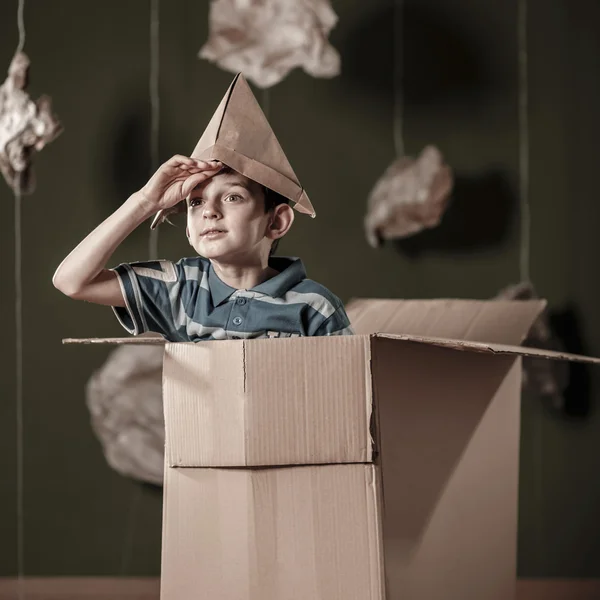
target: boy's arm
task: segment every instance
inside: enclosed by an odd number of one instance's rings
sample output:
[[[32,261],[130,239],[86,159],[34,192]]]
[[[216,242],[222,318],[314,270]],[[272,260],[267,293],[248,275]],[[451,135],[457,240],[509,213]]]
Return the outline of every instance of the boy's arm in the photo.
[[[138,191],[85,238],[64,260],[58,268],[53,278],[53,283],[56,288],[71,298],[111,306],[126,306],[116,273],[104,267],[116,249],[130,233],[153,213]]]
[[[222,167],[222,163],[201,161],[181,156],[175,156],[160,167],[143,189],[135,193],[119,208],[84,239],[64,260],[58,268],[52,280],[55,287],[71,298],[113,306],[125,306],[125,302],[116,273],[105,268],[106,264],[116,249],[134,229],[151,216],[160,210],[174,206],[184,199],[196,186],[215,174]]]

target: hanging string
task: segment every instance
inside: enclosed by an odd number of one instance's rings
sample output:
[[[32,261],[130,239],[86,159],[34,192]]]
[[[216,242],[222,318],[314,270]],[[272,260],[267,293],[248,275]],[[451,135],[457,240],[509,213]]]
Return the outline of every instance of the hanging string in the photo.
[[[519,185],[520,207],[520,263],[519,267],[520,281],[530,282],[530,248],[531,222],[529,199],[529,133],[528,110],[528,76],[527,23],[527,0],[518,0],[518,73],[519,81],[518,92],[519,98],[518,102],[519,142]]]
[[[392,0],[392,110],[392,125],[393,145],[396,159],[405,156],[404,125],[404,42],[403,38],[404,32],[404,0]],[[422,290],[422,282],[425,277],[422,272],[424,268],[419,261],[407,261],[406,265],[410,272],[410,278],[414,286],[415,296],[419,296],[418,290]]]
[[[14,268],[15,290],[15,385],[16,407],[16,463],[17,479],[16,483],[17,491],[16,503],[17,525],[17,576],[18,598],[22,600],[24,596],[23,584],[24,578],[24,464],[23,457],[24,453],[23,400],[23,316],[22,271],[22,205],[21,180],[17,177],[17,189],[15,193],[14,230]],[[24,8],[25,0],[19,0],[17,11],[17,24],[19,39],[16,53],[23,51],[26,37],[24,21]]]
[[[392,84],[393,88],[393,140],[396,157],[400,157],[404,155],[405,151],[403,135],[403,51],[403,0],[392,0],[393,4],[393,19],[392,17],[393,35],[392,74],[393,80]]]
[[[159,18],[160,0],[150,0],[150,70],[149,85],[151,116],[150,141],[150,151],[151,175],[159,168],[159,137],[160,115],[159,80],[160,68],[160,57]],[[150,231],[148,245],[148,259],[156,259],[158,256],[158,236],[159,228]]]
[[[21,52],[24,48],[26,36],[24,21],[24,8],[25,0],[18,0],[17,19],[17,24],[19,35],[19,42],[17,48],[16,53]]]
[[[14,232],[15,304],[15,358],[16,430],[17,452],[17,560],[19,599],[22,599],[22,583],[24,575],[24,502],[23,433],[23,348],[22,287],[22,243],[21,234],[22,230],[21,199],[21,193],[19,188],[15,195]],[[19,187],[21,181],[17,180],[17,184]]]

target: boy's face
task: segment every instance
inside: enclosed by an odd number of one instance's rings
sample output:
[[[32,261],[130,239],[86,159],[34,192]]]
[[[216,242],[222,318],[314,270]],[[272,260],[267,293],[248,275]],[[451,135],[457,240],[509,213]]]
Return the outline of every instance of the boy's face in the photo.
[[[272,218],[270,213],[265,212],[265,204],[264,191],[259,184],[236,172],[228,170],[212,177],[193,190],[187,201],[187,233],[191,246],[203,257],[216,260],[228,260],[241,264],[269,252],[272,240],[267,237]]]

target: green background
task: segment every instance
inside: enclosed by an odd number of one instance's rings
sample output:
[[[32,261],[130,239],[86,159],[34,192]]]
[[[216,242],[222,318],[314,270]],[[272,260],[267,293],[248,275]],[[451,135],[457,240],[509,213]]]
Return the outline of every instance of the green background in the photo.
[[[446,220],[451,227],[420,239],[375,250],[367,246],[361,227],[370,188],[394,156],[391,0],[334,0],[339,22],[330,39],[342,55],[342,76],[318,81],[298,69],[267,94],[271,124],[318,212],[317,220],[299,217],[279,252],[303,257],[309,274],[341,297],[486,298],[519,278],[518,214],[514,206],[518,188],[517,3],[470,0],[421,0],[407,3],[404,26],[404,137],[409,154],[432,142],[440,147],[457,174],[456,198]],[[109,353],[107,348],[61,346],[60,338],[122,335],[110,309],[71,301],[51,287],[53,270],[78,241],[143,183],[149,172],[149,1],[28,0],[26,6],[27,52],[32,60],[30,92],[50,94],[66,131],[36,158],[38,192],[23,201],[24,341],[24,554],[26,575],[157,575],[160,563],[161,491],[126,480],[109,469],[91,429],[84,396],[84,384]],[[531,256],[531,278],[554,311],[573,307],[584,329],[585,351],[600,356],[600,285],[595,264],[599,248],[600,205],[597,192],[600,86],[600,4],[594,0],[529,0],[529,32]],[[520,576],[600,576],[598,415],[593,409],[600,396],[600,373],[591,372],[591,414],[585,419],[566,419],[547,410],[537,399],[527,398],[523,403],[519,562]],[[160,157],[190,152],[233,77],[195,56],[207,37],[207,3],[197,0],[163,1],[160,16]],[[0,575],[16,574],[16,452],[13,198],[7,186],[0,185],[0,254],[3,263],[0,309]],[[7,68],[17,42],[16,1],[0,3],[0,53]],[[112,263],[147,258],[148,229],[142,226],[120,247]],[[183,230],[166,228],[160,232],[160,257],[175,259],[188,252]]]

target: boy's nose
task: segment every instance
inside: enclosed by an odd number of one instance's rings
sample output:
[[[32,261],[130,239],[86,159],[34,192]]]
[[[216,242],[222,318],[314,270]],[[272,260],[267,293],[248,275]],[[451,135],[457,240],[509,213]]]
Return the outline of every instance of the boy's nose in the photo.
[[[214,202],[206,202],[203,208],[203,218],[215,218],[221,215],[219,211],[217,207]]]

